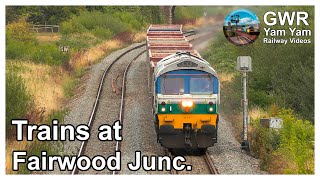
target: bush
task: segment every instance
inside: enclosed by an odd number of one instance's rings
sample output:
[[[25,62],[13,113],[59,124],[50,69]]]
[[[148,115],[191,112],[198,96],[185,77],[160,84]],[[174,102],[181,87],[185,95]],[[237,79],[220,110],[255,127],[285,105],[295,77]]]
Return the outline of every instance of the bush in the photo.
[[[31,25],[22,19],[7,25],[6,30],[6,59],[15,59],[30,60],[37,63],[42,63],[52,65],[60,65],[67,61],[70,55],[60,52],[58,45],[52,43],[44,44],[40,44],[37,42],[31,29]]]
[[[17,59],[30,60],[37,63],[41,63],[51,65],[60,65],[67,61],[69,57],[69,53],[61,53],[57,45],[52,43],[48,44],[41,44],[33,42],[26,42],[14,40],[8,40],[6,48],[6,58],[9,59]]]
[[[72,34],[63,36],[59,43],[62,45],[66,46],[70,46],[70,50],[73,52],[75,52],[84,49],[89,48],[101,42],[101,39],[100,39],[93,35],[89,33],[84,33],[82,34]]]
[[[284,110],[280,112],[279,117],[284,120],[284,127],[280,133],[280,146],[276,153],[281,155],[291,166],[283,168],[286,173],[301,174],[309,174],[314,173],[314,126],[308,121],[299,119],[294,115],[292,110]]]
[[[253,153],[261,159],[261,169],[268,170],[272,173],[283,174],[281,173],[292,174],[314,174],[314,127],[308,120],[304,120],[298,119],[296,115],[290,110],[282,109],[277,116],[283,119],[283,128],[277,131],[259,126],[259,120],[256,120],[253,125],[252,142],[251,147]]]
[[[16,40],[12,39],[14,40],[9,39],[6,43],[6,59],[28,59],[28,56],[31,48],[34,44],[35,43],[29,42],[23,42]]]
[[[74,22],[76,21],[68,20],[70,21],[66,21],[61,24],[60,33],[64,34],[68,35],[66,34],[78,33],[82,33],[86,31],[85,27],[82,24],[78,23]]]
[[[17,68],[15,67],[7,67],[6,72],[6,130],[7,138],[11,130],[11,119],[16,119],[23,118],[32,107],[31,105],[32,101],[32,97],[31,96],[26,90],[26,86],[23,81],[21,77],[16,74]]]
[[[203,56],[206,60],[210,62],[217,72],[222,73],[220,72],[232,73],[236,72],[236,66],[235,59],[237,55],[235,52],[236,47],[232,46],[229,45],[229,42],[225,42],[225,40],[224,36],[219,36],[217,41],[218,43],[211,44],[208,51],[205,52]]]
[[[146,24],[140,14],[136,13],[124,12],[117,12],[113,14],[113,16],[119,18],[121,22],[125,23],[129,31],[130,30],[140,30],[144,28],[145,28]]]
[[[79,82],[79,80],[77,79],[68,78],[67,80],[66,78],[63,86],[63,92],[65,96],[65,97],[70,98],[74,95],[75,89]]]
[[[61,52],[60,51],[57,46],[58,45],[52,44],[41,44],[34,46],[31,50],[30,55],[30,59],[35,62],[40,63],[42,63],[50,65],[61,65],[67,61],[69,57],[69,54],[65,54]]]
[[[107,29],[103,28],[99,26],[95,28],[92,30],[93,35],[99,38],[104,39],[111,39],[113,34],[109,29]]]
[[[61,30],[62,34],[68,35],[72,33],[77,33],[90,32],[100,38],[102,37],[105,38],[110,38],[114,35],[128,30],[129,25],[128,27],[124,22],[122,22],[120,18],[107,13],[103,13],[98,11],[88,12],[89,11],[84,11],[79,14],[79,16],[74,16],[69,20],[66,22],[62,23]],[[102,32],[105,31],[107,32]]]
[[[19,20],[7,25],[6,28],[6,39],[21,41],[26,42],[35,41],[35,37],[33,32],[31,28],[31,24],[26,21],[25,18],[24,18],[19,19]]]

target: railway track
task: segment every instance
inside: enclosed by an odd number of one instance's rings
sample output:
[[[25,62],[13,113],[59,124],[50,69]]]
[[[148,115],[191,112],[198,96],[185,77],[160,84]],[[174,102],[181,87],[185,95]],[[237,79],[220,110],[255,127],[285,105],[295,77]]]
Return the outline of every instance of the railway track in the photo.
[[[104,69],[103,73],[100,79],[98,88],[97,92],[95,96],[95,101],[93,105],[87,125],[90,127],[90,131],[95,128],[92,128],[99,110],[98,111],[100,102],[101,103],[102,99],[101,97],[103,93],[104,86],[106,86],[106,79],[107,75],[111,72],[112,67],[130,52],[136,51],[146,46],[145,45],[144,43],[135,46],[127,50],[121,54],[109,64],[109,66]],[[119,120],[122,125],[123,123],[123,116],[125,100],[126,82],[128,69],[129,69],[133,61],[135,60],[144,53],[146,52],[146,50],[142,50],[138,55],[134,56],[134,58],[130,57],[131,60],[128,63],[125,67],[122,78],[122,85],[121,94],[120,105],[118,113],[118,118],[115,120]],[[87,155],[88,151],[87,145],[90,143],[90,139],[89,141],[85,141],[81,142],[81,145],[77,155],[78,158],[82,155]],[[121,149],[121,142],[117,141],[116,141],[114,145],[114,149],[112,153]],[[71,173],[72,175],[77,174],[82,171],[78,170],[76,166],[75,167]],[[186,36],[192,36],[196,35],[196,31],[188,31]],[[110,172],[114,175],[119,173],[116,171],[112,171]],[[203,37],[201,36],[192,39],[189,41],[192,41],[196,39]],[[96,143],[92,142],[90,147]],[[92,137],[94,137],[93,134]]]
[[[123,100],[125,99],[127,76],[128,69],[129,69],[133,61],[137,59],[139,57],[144,53],[147,51],[145,50],[144,50],[131,60],[130,62],[127,66],[123,74],[122,90],[121,97],[121,102],[119,114],[119,120],[122,125],[123,123],[123,119],[124,105],[125,101]],[[115,151],[120,151],[121,145],[121,141],[117,141],[116,144]],[[113,171],[112,174],[114,175],[118,173],[117,171]]]
[[[195,174],[192,172],[196,169],[199,171],[199,174],[219,174],[219,172],[214,162],[207,151],[203,155],[199,156],[184,156],[186,160],[185,164],[192,165],[192,169],[193,171],[178,171],[174,169],[172,169],[170,170],[170,174],[174,174],[172,175],[179,174]],[[172,159],[175,157],[170,151],[165,148],[165,152],[166,156],[168,156]]]
[[[206,153],[203,155],[204,160],[205,160],[207,165],[209,169],[211,174],[219,174],[218,170],[213,161],[208,152],[204,152]]]
[[[106,77],[111,70],[111,68],[125,56],[129,53],[139,49],[145,47],[145,44],[139,44],[127,50],[118,56],[104,71],[101,77],[99,82],[99,86],[95,97],[95,100],[87,125],[92,131],[92,127],[96,118],[97,113],[99,108],[99,104],[101,100],[103,89],[105,85],[105,81]],[[121,94],[120,109],[119,111],[117,120],[118,120],[122,123],[122,114],[124,110],[123,108],[125,92],[126,74],[132,62],[135,60],[145,52],[145,50],[143,50],[137,55],[132,59],[126,67],[123,74],[122,92]],[[86,150],[87,146],[90,141],[91,140],[87,141],[83,141],[81,144],[77,157],[79,157],[86,154]],[[76,166],[75,166],[71,173],[72,175],[76,174],[80,173],[79,172]],[[120,149],[120,144],[117,140],[115,147],[115,151]],[[114,172],[111,173],[115,174]]]

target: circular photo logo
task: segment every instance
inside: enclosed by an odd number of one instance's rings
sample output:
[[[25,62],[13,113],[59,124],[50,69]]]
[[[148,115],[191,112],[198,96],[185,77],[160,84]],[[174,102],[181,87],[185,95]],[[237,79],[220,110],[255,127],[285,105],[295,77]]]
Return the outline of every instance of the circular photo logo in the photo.
[[[223,31],[224,31],[225,36],[228,40],[230,42],[236,45],[240,46],[250,44],[254,42],[258,37],[260,33],[260,22],[256,14],[248,10],[244,9],[239,9],[233,11],[227,15],[224,21]]]

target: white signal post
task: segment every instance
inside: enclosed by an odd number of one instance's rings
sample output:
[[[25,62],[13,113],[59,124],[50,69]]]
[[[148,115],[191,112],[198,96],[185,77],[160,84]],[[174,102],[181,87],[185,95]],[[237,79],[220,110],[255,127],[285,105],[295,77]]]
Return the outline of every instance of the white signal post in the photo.
[[[251,72],[252,71],[251,64],[251,60],[252,60],[250,56],[239,56],[237,59],[237,68],[241,73],[242,71],[243,91],[243,134],[242,139],[241,148],[245,150],[249,150],[249,146],[247,133],[248,121],[248,108],[247,89],[247,72]]]

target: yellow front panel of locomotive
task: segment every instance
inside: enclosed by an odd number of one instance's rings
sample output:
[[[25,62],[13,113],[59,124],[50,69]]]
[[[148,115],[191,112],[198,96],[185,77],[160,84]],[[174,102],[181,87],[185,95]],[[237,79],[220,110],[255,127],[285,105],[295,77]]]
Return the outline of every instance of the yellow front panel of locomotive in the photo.
[[[183,129],[183,124],[186,123],[191,123],[192,125],[192,129],[200,129],[202,125],[209,124],[216,126],[217,116],[217,114],[158,114],[159,124],[159,126],[164,125],[173,125],[175,129]]]

